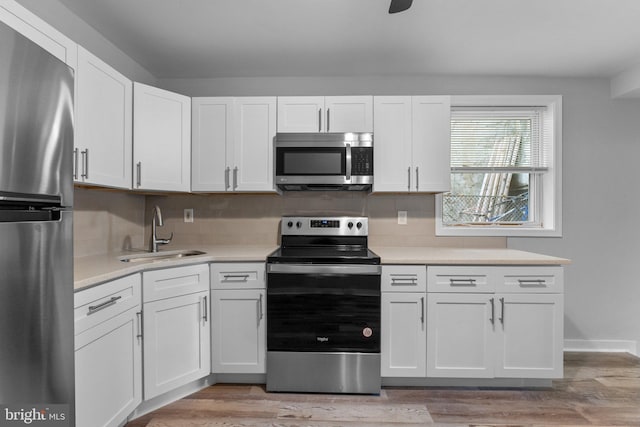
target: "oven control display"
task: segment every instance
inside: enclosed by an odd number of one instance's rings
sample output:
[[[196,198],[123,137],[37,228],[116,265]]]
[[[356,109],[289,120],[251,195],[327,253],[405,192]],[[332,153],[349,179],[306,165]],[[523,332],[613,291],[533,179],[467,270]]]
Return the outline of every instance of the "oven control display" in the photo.
[[[319,220],[311,220],[310,223],[310,227],[313,228],[340,228],[340,221],[338,220],[325,220],[321,219]]]

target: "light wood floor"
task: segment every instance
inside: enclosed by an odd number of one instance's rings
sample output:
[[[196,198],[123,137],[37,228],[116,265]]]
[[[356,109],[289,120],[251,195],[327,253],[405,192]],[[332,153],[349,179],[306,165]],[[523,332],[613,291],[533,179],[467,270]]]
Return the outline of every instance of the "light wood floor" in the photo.
[[[456,426],[640,426],[640,359],[624,353],[565,353],[565,379],[554,381],[552,389],[404,388],[384,388],[379,396],[266,393],[262,385],[235,385],[221,384],[210,387],[131,422],[125,427],[204,427],[235,426],[328,427],[343,426],[347,427],[419,425]]]

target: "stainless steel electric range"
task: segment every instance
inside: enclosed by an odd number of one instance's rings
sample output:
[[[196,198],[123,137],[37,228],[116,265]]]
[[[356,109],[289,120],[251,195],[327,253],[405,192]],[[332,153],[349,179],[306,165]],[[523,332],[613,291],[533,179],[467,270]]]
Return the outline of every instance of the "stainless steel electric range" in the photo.
[[[378,394],[381,386],[380,367],[380,285],[381,273],[380,258],[368,248],[368,219],[363,217],[283,217],[281,225],[281,247],[267,258],[267,391]]]

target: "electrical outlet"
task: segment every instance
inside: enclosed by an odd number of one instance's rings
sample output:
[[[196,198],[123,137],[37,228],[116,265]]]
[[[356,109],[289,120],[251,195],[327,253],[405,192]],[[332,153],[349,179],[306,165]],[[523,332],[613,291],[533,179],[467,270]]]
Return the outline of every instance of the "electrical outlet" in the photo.
[[[194,221],[194,211],[191,207],[190,209],[184,209],[184,222],[187,223],[193,223]]]
[[[407,211],[398,211],[398,225],[407,225]]]

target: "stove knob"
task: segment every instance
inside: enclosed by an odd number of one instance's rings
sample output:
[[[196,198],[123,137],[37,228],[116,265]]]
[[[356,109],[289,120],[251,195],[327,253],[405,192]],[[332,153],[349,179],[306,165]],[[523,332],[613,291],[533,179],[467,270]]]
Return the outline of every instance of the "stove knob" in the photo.
[[[352,223],[354,222],[349,222],[348,224],[348,228],[351,229],[352,229],[354,224]]]
[[[291,221],[290,220],[287,224],[288,228],[292,228],[293,226],[293,222]]]
[[[296,224],[296,226],[298,229],[302,227],[302,222],[300,221],[299,220]]]
[[[362,228],[363,224],[360,222],[358,222],[357,225],[356,224],[358,230]]]

